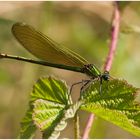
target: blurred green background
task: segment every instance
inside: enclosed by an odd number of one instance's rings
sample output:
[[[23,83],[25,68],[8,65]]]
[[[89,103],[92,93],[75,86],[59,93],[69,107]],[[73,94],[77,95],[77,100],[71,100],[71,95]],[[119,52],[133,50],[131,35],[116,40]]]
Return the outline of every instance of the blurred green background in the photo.
[[[12,35],[11,30],[12,25],[16,22],[24,22],[33,26],[37,29],[50,37],[54,40],[62,44],[86,58],[90,62],[95,64],[103,71],[104,62],[105,62],[108,51],[112,15],[113,11],[113,6],[112,2],[43,2],[0,2],[0,52],[33,58],[35,58],[19,44]],[[86,78],[85,75],[73,72],[26,63],[5,59],[0,60],[0,133],[0,138],[16,138],[18,135],[21,121],[28,107],[29,95],[32,90],[33,85],[39,77],[52,75],[58,78],[65,80],[70,87],[75,82],[76,82]],[[140,14],[140,2],[130,2],[125,8],[122,13],[121,30],[119,37],[118,45],[111,71],[110,72],[113,77],[122,78],[128,81],[128,83],[132,84],[137,87],[140,87]],[[114,125],[99,118],[96,118],[90,134],[90,138],[138,138]],[[69,120],[69,126],[61,133],[61,138],[73,138],[73,120]],[[80,122],[81,134],[83,132],[89,113],[80,111]],[[79,87],[77,86],[72,93],[75,101],[79,95]],[[38,132],[34,138],[41,138],[41,134]]]

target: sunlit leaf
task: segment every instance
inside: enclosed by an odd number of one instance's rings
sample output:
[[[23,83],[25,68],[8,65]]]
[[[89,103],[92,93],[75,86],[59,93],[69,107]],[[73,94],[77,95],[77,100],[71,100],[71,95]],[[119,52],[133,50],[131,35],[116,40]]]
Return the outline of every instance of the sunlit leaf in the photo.
[[[43,138],[45,138],[54,139],[59,137],[60,133],[67,125],[67,119],[73,118],[74,117],[76,112],[79,108],[81,104],[81,102],[78,102],[72,105],[67,109],[63,110],[63,112],[61,112],[60,116],[58,116],[59,114],[57,116],[57,117],[51,124],[44,132],[43,134]],[[41,117],[37,119],[39,120],[43,119],[41,118]],[[53,116],[50,115],[51,118],[50,119],[52,118],[53,120]],[[46,121],[46,125],[47,127],[47,123]],[[46,114],[47,116],[47,113]]]
[[[30,109],[27,110],[26,114],[21,123],[20,134],[19,133],[19,138],[23,139],[32,138],[33,137],[36,130],[36,127],[32,119],[32,115],[33,111],[31,106]]]
[[[31,101],[34,101],[38,99],[42,99],[56,103],[64,105],[68,105],[69,104],[68,95],[68,89],[65,82],[51,78],[52,77],[47,77],[49,78],[42,78],[39,80],[38,81],[34,86],[33,91],[31,94]]]
[[[44,132],[46,138],[48,138],[52,136],[55,138],[59,137],[58,133],[63,130],[66,126],[66,122],[62,119],[65,118],[69,118],[70,115],[66,115],[66,112],[71,108],[70,105],[72,103],[71,99],[68,94],[68,89],[65,82],[58,80],[57,80],[53,78],[49,77],[47,78],[43,78],[39,79],[35,85],[34,84],[33,90],[31,94],[30,103],[30,108],[27,112],[21,124],[20,138],[32,138],[32,137],[35,132],[37,126],[42,132]],[[66,109],[67,111],[65,112]],[[57,134],[56,132],[57,129]],[[59,123],[59,127],[58,125]]]
[[[72,105],[71,103],[72,103],[71,99],[68,95],[68,90],[66,85],[63,81],[57,80],[53,78],[49,77],[50,78],[41,78],[35,85],[32,93],[31,96],[34,107],[33,111],[32,118],[37,127],[43,132],[43,138],[57,138],[60,134],[61,131],[65,128],[67,124],[66,120],[70,118],[73,118],[81,103],[82,102],[79,102],[75,104]]]
[[[84,104],[81,107],[82,110],[84,110],[95,113],[98,116],[113,123],[126,130],[132,133],[137,136],[140,136],[140,106],[137,99],[139,89],[136,88],[130,85],[125,81],[123,80],[119,80],[115,79],[107,82],[105,81],[103,82],[102,93],[100,96],[99,91],[99,82],[95,82],[95,84],[90,85],[83,93],[81,97],[82,100],[85,100]]]

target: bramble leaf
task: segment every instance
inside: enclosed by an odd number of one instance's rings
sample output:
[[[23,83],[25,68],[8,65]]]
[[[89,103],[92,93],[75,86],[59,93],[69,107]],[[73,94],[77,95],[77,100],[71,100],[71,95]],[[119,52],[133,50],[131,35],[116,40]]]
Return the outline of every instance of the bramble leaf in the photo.
[[[76,104],[72,104],[72,102],[71,98],[68,94],[68,88],[65,83],[65,82],[49,77],[50,78],[41,78],[35,85],[33,89],[33,91],[31,95],[31,100],[34,107],[33,106],[33,111],[32,118],[37,127],[43,132],[43,138],[58,138],[60,134],[61,131],[65,128],[67,124],[66,120],[70,118],[73,118],[77,110],[79,109],[81,102],[79,102]]]
[[[74,116],[77,109],[74,108],[73,105],[71,107],[72,101],[68,93],[68,89],[65,83],[65,82],[49,77],[47,78],[43,78],[39,79],[35,85],[34,84],[33,90],[31,94],[30,104],[30,108],[27,112],[21,124],[20,138],[31,138],[32,134],[35,133],[36,128],[38,127],[43,133],[43,137],[46,138],[57,138],[62,130],[66,127],[67,122],[65,120]],[[67,113],[70,112],[70,109],[72,113]]]
[[[84,102],[81,107],[81,109],[87,111],[95,113],[98,116],[117,125],[122,128],[134,134],[135,135],[140,137],[140,106],[137,99],[138,95],[139,89],[136,88],[130,85],[125,81],[123,80],[114,79],[109,81],[108,82],[104,81],[102,87],[102,92],[100,96],[99,91],[99,82],[97,81],[93,84],[90,85],[83,93],[81,97],[81,100],[84,100]]]
[[[65,82],[60,80],[57,80],[51,77],[47,77],[49,78],[40,78],[34,86],[33,88],[33,92],[31,94],[31,100],[32,102],[38,99],[42,99],[46,100],[60,104],[66,105],[70,104],[71,100],[68,100],[69,96],[68,98],[68,87],[67,87]]]
[[[27,110],[26,114],[21,123],[20,134],[19,133],[19,138],[22,139],[32,138],[33,137],[36,130],[36,127],[32,119],[32,115],[33,111],[32,107],[30,105],[30,109]]]

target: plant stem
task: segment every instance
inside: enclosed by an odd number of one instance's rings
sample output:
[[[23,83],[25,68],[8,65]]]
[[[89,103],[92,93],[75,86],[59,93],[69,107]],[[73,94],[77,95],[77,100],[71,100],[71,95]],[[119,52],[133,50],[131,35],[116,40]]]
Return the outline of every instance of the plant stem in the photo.
[[[77,112],[75,115],[74,121],[75,121],[74,125],[75,123],[75,139],[79,139],[80,138],[80,134],[79,121],[79,116]]]
[[[117,45],[119,31],[120,21],[120,14],[117,3],[116,1],[115,4],[114,10],[112,23],[111,34],[111,40],[109,48],[109,53],[108,53],[104,67],[105,72],[106,71],[109,71],[111,68],[113,60]],[[87,124],[84,131],[82,138],[83,139],[88,139],[89,134],[92,124],[94,120],[94,114],[91,114],[88,119]]]
[[[88,119],[87,124],[84,131],[82,138],[83,139],[88,139],[89,133],[94,119],[94,114],[90,114]]]
[[[79,139],[80,138],[80,134],[79,121],[79,117],[78,113],[76,113],[74,118],[74,122],[75,128],[74,126],[75,130],[74,133],[75,131],[75,139]]]
[[[111,40],[109,50],[109,52],[107,56],[106,62],[104,66],[104,70],[106,71],[110,71],[112,64],[113,60],[117,45],[119,31],[120,23],[120,14],[119,9],[117,3],[117,1],[115,4],[114,15],[112,23],[112,26],[111,31],[112,29],[111,34]]]

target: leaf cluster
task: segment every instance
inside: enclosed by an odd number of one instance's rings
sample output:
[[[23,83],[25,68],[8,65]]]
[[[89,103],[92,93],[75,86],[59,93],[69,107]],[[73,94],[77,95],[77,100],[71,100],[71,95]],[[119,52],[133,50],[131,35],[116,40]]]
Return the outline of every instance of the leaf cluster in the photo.
[[[30,100],[29,107],[26,114],[21,123],[21,128],[19,138],[32,138],[34,135],[37,128],[39,128],[42,133],[42,138],[58,138],[60,134],[64,129],[67,125],[67,120],[74,117],[78,110],[82,110],[87,111],[93,113],[102,118],[117,125],[122,128],[132,133],[137,136],[140,136],[140,106],[137,100],[136,100],[138,95],[139,89],[136,88],[128,84],[126,81],[122,80],[114,79],[107,82],[103,80],[102,95],[99,94],[99,86],[100,82],[96,81],[88,86],[81,94],[79,100],[75,103],[73,103],[67,86],[65,82],[51,77],[43,78],[39,79],[35,85],[34,85]]]

